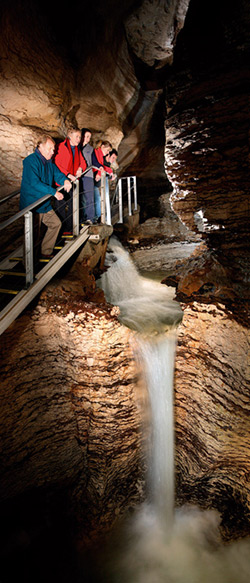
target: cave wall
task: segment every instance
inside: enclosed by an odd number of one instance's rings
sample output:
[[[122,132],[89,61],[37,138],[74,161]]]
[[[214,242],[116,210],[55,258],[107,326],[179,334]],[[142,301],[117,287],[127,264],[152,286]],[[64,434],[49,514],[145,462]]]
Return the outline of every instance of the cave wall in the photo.
[[[187,502],[197,503],[206,508],[216,507],[221,515],[222,534],[227,540],[236,535],[240,536],[249,535],[250,518],[249,459],[249,406],[250,370],[249,366],[250,340],[249,331],[244,324],[235,321],[232,312],[225,310],[224,304],[193,302],[189,305],[184,305],[184,318],[179,330],[175,374],[175,425],[176,447],[176,498],[179,504]]]
[[[87,6],[76,2],[74,25],[70,23],[65,27],[65,16],[58,1],[53,3],[27,0],[23,2],[16,0],[10,4],[4,0],[1,7],[1,91],[2,95],[0,115],[1,123],[1,197],[20,185],[23,158],[32,152],[40,133],[45,130],[58,139],[63,139],[68,125],[75,122],[80,127],[91,127],[95,144],[99,138],[108,138],[116,149],[125,135],[129,140],[120,153],[120,165],[122,173],[142,149],[148,160],[143,167],[150,165],[151,172],[164,174],[161,139],[160,159],[154,171],[156,149],[150,157],[144,144],[149,131],[150,121],[159,100],[159,90],[145,93],[136,74],[133,59],[132,37],[143,27],[148,27],[151,19],[148,13],[147,1],[142,3],[142,15],[135,12],[138,2],[131,0],[122,6],[112,0],[104,4],[100,2]],[[188,4],[186,0],[170,0],[166,2],[157,2],[155,16],[157,22],[163,9],[168,26],[165,32],[162,22],[162,32],[157,41],[157,46],[151,46],[151,55],[159,60],[159,51],[163,60],[172,57],[176,37],[184,22],[184,15]],[[141,38],[141,45],[147,46],[149,40]]]
[[[97,139],[104,136],[117,147],[123,135],[119,116],[118,105],[123,110],[136,92],[137,83],[127,56],[127,48],[123,37],[116,42],[113,55],[107,48],[112,41],[112,35],[104,40],[103,35],[91,40],[96,42],[95,50],[87,51],[86,46],[89,33],[80,24],[85,22],[86,15],[79,13],[79,35],[83,35],[84,40],[75,49],[72,43],[76,40],[71,27],[75,29],[75,24],[65,24],[65,17],[58,1],[51,6],[48,2],[26,2],[15,1],[11,4],[3,2],[1,12],[1,95],[1,191],[3,195],[19,186],[22,170],[22,159],[32,152],[40,134],[46,131],[54,137],[63,139],[68,125],[72,123],[91,128]],[[102,18],[102,14],[89,13],[90,30]],[[105,54],[105,66],[99,66],[103,58],[99,43],[103,43]],[[82,53],[80,66],[78,60],[78,50]],[[99,30],[103,30],[103,19],[99,26]],[[124,62],[127,58],[127,66],[125,70]]]
[[[140,498],[142,474],[142,434],[141,389],[138,383],[138,374],[133,355],[133,340],[128,329],[121,327],[117,319],[116,309],[100,304],[85,302],[79,294],[79,286],[71,282],[67,288],[64,284],[58,287],[51,285],[42,295],[39,305],[15,322],[2,336],[1,353],[1,484],[0,488],[1,540],[1,557],[9,563],[14,552],[32,552],[32,544],[44,546],[47,536],[54,532],[56,537],[62,529],[62,537],[78,539],[86,544],[105,534],[127,505]]]
[[[195,232],[202,231],[209,250],[209,263],[203,265],[198,276],[213,270],[209,283],[212,287],[215,280],[228,278],[227,286],[235,297],[249,299],[248,283],[249,279],[249,196],[249,69],[248,65],[250,48],[249,25],[249,4],[243,0],[237,7],[234,3],[203,2],[202,9],[198,2],[192,0],[184,28],[177,41],[175,62],[166,84],[166,107],[168,112],[165,122],[166,137],[165,154],[165,164],[167,175],[173,186],[173,191],[170,198],[173,209],[184,223]],[[219,265],[217,277],[215,264]]]
[[[3,2],[1,8],[1,147],[1,189],[2,193],[10,192],[19,186],[22,169],[22,159],[33,151],[38,136],[45,131],[50,132],[54,135],[59,131],[63,130],[65,117],[72,104],[72,95],[75,83],[73,71],[67,62],[55,49],[46,28],[46,23],[39,5],[15,2],[10,6],[7,2]]]
[[[50,6],[49,2],[23,3],[16,0],[10,5],[4,0],[1,9],[1,138],[1,197],[20,185],[23,158],[33,150],[40,132],[46,130],[58,139],[64,138],[67,126],[71,123],[92,128],[94,143],[101,137],[108,138],[119,151],[120,173],[135,174],[145,182],[155,181],[150,197],[157,198],[155,185],[161,191],[167,175],[166,193],[170,192],[172,184],[171,206],[188,229],[200,233],[197,211],[203,213],[203,231],[210,246],[223,249],[228,264],[231,243],[238,249],[234,270],[241,270],[241,279],[247,263],[240,264],[239,256],[246,252],[245,239],[248,232],[249,214],[248,190],[249,168],[249,10],[247,0],[241,0],[237,7],[231,2],[204,2],[202,8],[197,0],[164,0],[136,2],[132,0],[123,7],[111,0],[105,6],[97,1],[94,6],[75,5],[77,25],[62,33],[64,16],[57,2]]]
[[[181,0],[130,2],[124,8],[111,0],[104,6],[98,2],[89,8],[76,4],[77,26],[61,33],[64,17],[57,1],[51,7],[48,2],[22,3],[18,0],[10,4],[5,0],[1,7],[1,165],[1,190],[2,196],[19,186],[22,169],[22,159],[33,150],[40,132],[46,130],[59,140],[65,136],[67,125],[73,122],[92,129],[95,143],[100,137],[108,138],[119,151],[120,173],[127,172],[160,184],[166,179],[165,170],[174,190],[170,198],[173,209],[189,229],[197,232],[196,212],[202,211],[209,240],[216,246],[228,247],[236,232],[238,247],[247,234],[249,211],[248,195],[249,141],[249,11],[247,1],[243,0],[236,6],[223,0],[218,3],[205,1],[202,10],[197,0]]]

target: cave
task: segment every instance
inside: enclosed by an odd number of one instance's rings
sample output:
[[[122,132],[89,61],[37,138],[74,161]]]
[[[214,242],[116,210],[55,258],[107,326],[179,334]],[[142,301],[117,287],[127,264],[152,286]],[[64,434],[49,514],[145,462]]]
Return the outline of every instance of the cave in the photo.
[[[118,151],[118,176],[137,176],[140,223],[133,231],[118,227],[115,234],[123,243],[140,273],[161,274],[162,285],[173,287],[184,316],[178,328],[174,375],[175,455],[175,508],[193,507],[219,515],[218,530],[222,547],[242,542],[244,547],[233,547],[232,556],[244,557],[250,536],[249,373],[249,204],[250,7],[248,0],[144,0],[76,2],[69,13],[59,1],[1,0],[0,200],[20,187],[23,159],[33,151],[40,136],[46,131],[57,141],[63,140],[70,124],[91,129],[94,143],[107,138]],[[100,572],[95,564],[111,532],[115,538],[117,523],[145,501],[145,477],[144,440],[140,394],[141,376],[133,353],[134,333],[120,323],[116,306],[108,303],[95,281],[95,273],[79,260],[46,288],[1,336],[1,575],[1,583],[13,583],[17,575],[29,581],[111,582],[111,576]],[[237,576],[217,572],[215,580],[221,583],[248,581],[249,561],[243,574],[239,565]],[[18,209],[18,199],[1,208],[1,221]],[[1,257],[11,242],[3,232]],[[184,582],[163,576],[159,581]],[[198,583],[210,580],[199,574]],[[159,580],[152,573],[150,583]]]

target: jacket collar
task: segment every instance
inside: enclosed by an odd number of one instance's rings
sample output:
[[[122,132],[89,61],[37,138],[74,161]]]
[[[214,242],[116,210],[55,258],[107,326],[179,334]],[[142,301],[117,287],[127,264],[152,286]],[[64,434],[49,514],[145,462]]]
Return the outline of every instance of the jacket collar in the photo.
[[[36,148],[35,151],[35,153],[39,156],[41,160],[44,165],[52,160],[48,160],[43,156],[38,148]]]

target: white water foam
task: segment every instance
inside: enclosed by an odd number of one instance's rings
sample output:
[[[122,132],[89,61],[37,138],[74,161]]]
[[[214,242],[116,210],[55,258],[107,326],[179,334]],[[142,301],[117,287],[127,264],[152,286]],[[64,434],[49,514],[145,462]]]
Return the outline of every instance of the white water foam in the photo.
[[[176,345],[176,327],[182,318],[182,311],[178,303],[173,300],[174,290],[144,277],[140,276],[129,255],[124,249],[119,241],[112,239],[108,249],[107,262],[110,268],[101,276],[101,285],[108,301],[119,306],[120,312],[119,318],[121,322],[139,333],[136,337],[137,345],[137,357],[140,361],[140,367],[144,372],[145,379],[149,395],[151,418],[151,439],[148,445],[148,498],[154,507],[159,519],[164,523],[166,528],[170,528],[173,519],[174,497],[174,437],[173,414],[173,376]]]
[[[163,285],[140,275],[129,255],[118,240],[112,238],[108,248],[105,263],[108,267],[107,271],[103,273],[98,283],[102,288],[109,303],[119,306],[120,312],[119,320],[125,325],[132,329],[145,334],[158,334],[177,326],[182,319],[183,313],[178,303],[173,300],[175,293],[175,289]]]
[[[105,550],[105,554],[102,559],[102,576],[97,583],[249,583],[250,569],[250,539],[239,540],[229,544],[223,544],[220,538],[219,527],[220,516],[215,510],[203,511],[195,507],[183,507],[175,512],[175,518],[171,538],[162,527],[151,505],[143,505],[135,515],[127,520],[115,533],[110,544]]]

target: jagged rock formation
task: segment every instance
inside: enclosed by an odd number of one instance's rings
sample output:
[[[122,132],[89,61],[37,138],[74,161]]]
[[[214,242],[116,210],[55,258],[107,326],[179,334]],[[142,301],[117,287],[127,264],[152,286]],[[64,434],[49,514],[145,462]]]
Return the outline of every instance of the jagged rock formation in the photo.
[[[129,43],[135,55],[149,66],[156,66],[156,68],[160,68],[168,63],[172,64],[174,46],[177,35],[184,25],[187,10],[189,4],[189,0],[159,0],[152,2],[149,0],[144,0],[127,18],[125,22],[125,27]],[[145,29],[147,30],[146,36]]]
[[[49,546],[53,540],[52,566],[61,577],[70,576],[70,561],[63,569],[62,552],[70,553],[72,538],[86,543],[104,534],[124,508],[140,498],[141,467],[142,419],[138,397],[138,374],[133,357],[130,332],[118,323],[115,308],[104,306],[104,297],[91,293],[94,277],[89,280],[89,293],[93,301],[88,304],[80,295],[79,278],[74,288],[72,280],[47,289],[43,294],[39,305],[15,322],[2,337],[1,364],[1,512],[2,561],[1,574],[11,580],[17,564],[10,564],[20,554],[26,566],[40,553],[42,557],[40,568],[45,577],[48,569]],[[50,582],[53,571],[46,575]]]
[[[249,534],[250,507],[249,472],[250,463],[249,454],[249,401],[250,371],[249,367],[250,339],[249,331],[242,325],[234,320],[232,312],[226,312],[223,304],[205,304],[194,302],[189,306],[185,306],[183,323],[180,327],[176,361],[175,388],[176,401],[175,405],[176,425],[176,464],[177,476],[176,493],[179,503],[186,501],[202,504],[206,507],[217,507],[222,517],[222,532],[224,537],[229,538],[236,533],[242,535]]]
[[[219,4],[216,27],[211,14],[212,4],[204,3],[202,13],[194,0],[187,18],[175,64],[176,78],[173,72],[166,84],[166,101],[167,107],[165,161],[168,176],[174,188],[171,198],[173,208],[185,224],[194,231],[202,233],[208,247],[204,255],[203,264],[194,275],[190,264],[189,288],[195,287],[200,278],[200,289],[207,285],[211,290],[214,286],[223,299],[227,294],[219,293],[217,289],[227,287],[229,296],[236,298],[249,298],[248,282],[249,276],[249,248],[247,242],[249,234],[249,123],[248,119],[249,101],[249,78],[248,61],[250,48],[249,35],[249,10],[245,1],[241,2],[239,19],[238,6]],[[199,23],[199,33],[195,39],[194,33]],[[185,284],[179,283],[183,291],[187,284],[187,273]],[[211,47],[211,34],[213,34],[213,42]],[[197,280],[193,285],[191,279]],[[184,293],[191,294],[185,289]]]

